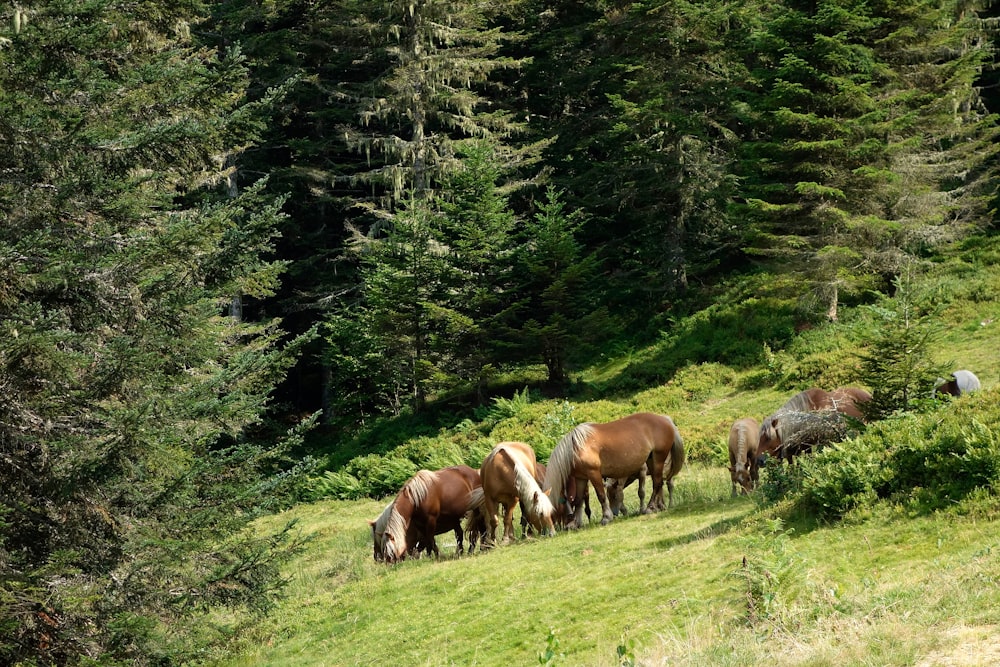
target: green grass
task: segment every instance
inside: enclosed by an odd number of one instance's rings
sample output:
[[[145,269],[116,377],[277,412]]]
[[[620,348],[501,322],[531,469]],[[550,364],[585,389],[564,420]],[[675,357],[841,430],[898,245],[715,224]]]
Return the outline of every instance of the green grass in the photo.
[[[481,554],[452,559],[453,537],[440,536],[447,557],[439,561],[419,559],[391,567],[373,562],[366,520],[381,511],[381,501],[323,502],[304,505],[262,523],[263,530],[297,518],[302,530],[315,535],[309,550],[293,563],[287,597],[273,617],[241,631],[229,657],[205,662],[216,666],[283,665],[537,665],[552,630],[558,643],[554,665],[614,665],[620,645],[641,664],[796,665],[915,664],[920,656],[958,651],[970,632],[994,636],[1000,624],[1000,537],[996,521],[945,514],[915,518],[889,510],[858,524],[824,527],[786,526],[771,518],[774,508],[760,508],[749,498],[730,499],[725,469],[695,464],[678,477],[678,505],[657,515],[632,516],[547,539],[528,539]],[[749,577],[763,572],[770,576],[751,616]]]
[[[843,308],[840,324],[815,326],[772,355],[766,369],[710,362],[688,364],[666,380],[631,391],[601,393],[601,387],[629,387],[670,367],[686,341],[664,339],[671,351],[631,350],[583,374],[579,382],[603,398],[576,402],[521,398],[506,402],[491,421],[470,422],[402,442],[404,447],[474,454],[505,438],[528,441],[544,460],[560,434],[582,420],[605,421],[643,409],[671,415],[684,437],[690,462],[676,479],[675,508],[655,515],[634,515],[545,539],[527,539],[483,553],[453,559],[454,536],[438,536],[446,558],[411,560],[392,567],[373,562],[368,522],[383,509],[386,499],[304,503],[257,524],[260,531],[273,531],[293,518],[312,541],[288,567],[289,584],[275,614],[235,628],[221,615],[211,619],[230,639],[198,663],[207,667],[377,665],[721,665],[816,666],[1000,664],[1000,488],[985,489],[941,512],[915,511],[913,504],[882,501],[829,526],[790,511],[789,503],[766,504],[759,496],[731,498],[724,444],[732,421],[746,415],[763,418],[803,386],[841,384],[864,337],[864,313]],[[1000,268],[955,260],[933,279],[951,296],[942,318],[949,325],[936,350],[939,358],[976,372],[987,389],[1000,383],[996,358],[1000,343]],[[637,504],[635,484],[627,490],[627,504],[633,511]],[[722,314],[705,321],[727,321]]]

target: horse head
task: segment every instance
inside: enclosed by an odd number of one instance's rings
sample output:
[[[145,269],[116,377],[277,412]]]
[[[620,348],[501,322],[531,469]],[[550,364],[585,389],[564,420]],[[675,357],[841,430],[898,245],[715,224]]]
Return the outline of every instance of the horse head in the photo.
[[[392,564],[402,561],[405,557],[407,548],[405,542],[401,543],[393,533],[386,533],[383,537],[382,561]]]
[[[753,482],[750,473],[742,462],[729,467],[732,483],[740,486],[744,494],[750,494],[753,489]]]
[[[532,525],[539,534],[544,534],[550,536],[554,536],[555,532],[554,517],[556,510],[549,498],[548,494],[539,490],[534,493],[532,505],[533,509],[532,515],[529,519]]]
[[[781,416],[769,416],[761,423],[759,442],[757,452],[757,456],[761,456],[765,454],[771,455],[780,450],[781,444],[781,439],[777,427]]]

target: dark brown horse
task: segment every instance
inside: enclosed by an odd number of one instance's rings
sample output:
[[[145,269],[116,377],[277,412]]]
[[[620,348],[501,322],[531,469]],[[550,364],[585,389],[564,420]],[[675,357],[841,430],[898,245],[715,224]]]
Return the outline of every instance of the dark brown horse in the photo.
[[[504,510],[504,539],[507,543],[513,540],[513,513],[515,505],[520,504],[522,513],[537,534],[546,533],[550,535],[554,534],[553,518],[554,508],[548,496],[542,492],[538,482],[537,463],[534,450],[528,444],[521,442],[504,442],[495,446],[484,460],[479,472],[484,493],[485,515],[487,522],[487,544],[491,546],[495,543],[497,524],[497,510],[501,505]]]
[[[614,516],[606,492],[604,478],[628,478],[645,465],[653,480],[653,494],[644,512],[653,512],[664,508],[663,487],[665,480],[669,491],[668,506],[672,505],[673,479],[682,467],[685,459],[683,441],[673,421],[667,416],[643,412],[634,414],[608,423],[581,423],[562,438],[553,450],[549,459],[543,491],[566,494],[560,500],[572,508],[574,517],[568,527],[581,527],[584,508],[583,500],[589,484],[593,485],[602,506],[602,525],[610,522]],[[670,466],[665,472],[665,464],[669,459]]]
[[[861,407],[872,398],[870,393],[863,389],[855,387],[843,387],[828,391],[815,387],[800,392],[792,397],[774,413],[766,417],[761,424],[758,451],[759,455],[770,454],[780,451],[782,414],[793,413],[832,412],[861,421],[866,421]],[[807,421],[799,419],[800,424]]]
[[[483,496],[479,472],[468,466],[460,465],[435,471],[421,470],[408,480],[392,502],[377,519],[369,522],[372,529],[375,559],[393,563],[403,559],[409,553],[424,551],[428,554],[440,555],[435,539],[436,534],[455,531],[458,555],[462,553],[463,545],[462,521],[467,514],[483,504]]]
[[[750,417],[745,417],[735,421],[731,428],[728,441],[728,449],[730,465],[729,470],[732,484],[731,495],[735,497],[738,492],[738,488],[745,494],[749,494],[757,484],[759,476],[757,453],[760,436],[760,428],[756,420]]]

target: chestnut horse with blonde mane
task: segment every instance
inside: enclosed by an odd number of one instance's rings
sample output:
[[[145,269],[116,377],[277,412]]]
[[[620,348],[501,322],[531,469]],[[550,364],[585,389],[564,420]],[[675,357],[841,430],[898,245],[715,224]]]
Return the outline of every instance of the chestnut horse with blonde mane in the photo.
[[[538,482],[539,477],[535,452],[528,444],[521,442],[501,442],[485,458],[479,472],[484,492],[484,509],[487,526],[486,546],[491,546],[495,544],[498,521],[497,514],[498,507],[502,505],[504,509],[504,541],[510,543],[513,539],[513,513],[515,505],[520,504],[522,515],[537,534],[555,535],[553,520],[554,508],[548,496],[542,492]]]
[[[648,513],[664,509],[663,486],[665,480],[669,493],[668,506],[672,506],[673,478],[682,468],[685,458],[683,441],[673,421],[668,416],[643,412],[605,423],[584,423],[577,426],[560,440],[550,455],[543,490],[550,494],[554,489],[565,494],[560,500],[575,515],[568,527],[579,528],[582,524],[584,505],[583,501],[590,483],[594,488],[603,509],[602,525],[609,523],[614,517],[606,491],[604,478],[628,478],[645,465],[653,481],[653,494],[644,511]]]
[[[731,478],[731,496],[735,497],[738,493],[738,488],[745,494],[749,494],[757,484],[759,476],[757,453],[760,436],[759,422],[749,416],[735,421],[731,427],[728,442],[728,448],[730,465],[729,470]]]
[[[780,450],[782,442],[782,431],[780,424],[782,415],[790,413],[833,412],[860,421],[866,421],[861,407],[872,398],[871,394],[863,389],[855,387],[843,387],[828,391],[814,387],[795,394],[774,413],[765,418],[760,426],[758,451],[760,455],[771,454]]]
[[[462,522],[466,515],[482,506],[484,499],[479,472],[469,466],[461,465],[434,471],[420,470],[406,482],[395,498],[377,519],[369,522],[372,530],[375,560],[393,563],[402,560],[408,554],[417,554],[422,550],[439,557],[440,553],[434,536],[451,530],[456,534],[457,554],[462,554],[463,544]]]

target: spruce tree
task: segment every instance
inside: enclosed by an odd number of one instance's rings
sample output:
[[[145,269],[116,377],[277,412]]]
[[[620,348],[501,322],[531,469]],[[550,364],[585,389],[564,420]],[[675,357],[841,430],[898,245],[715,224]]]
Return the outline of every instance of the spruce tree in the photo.
[[[198,3],[167,11],[161,3],[58,0],[5,14],[0,32],[0,214],[0,389],[0,664],[172,664],[197,653],[196,617],[215,607],[266,610],[282,583],[276,568],[288,548],[287,535],[254,537],[240,532],[249,520],[276,501],[281,445],[254,439],[273,386],[288,366],[294,344],[282,351],[277,321],[242,322],[226,315],[233,294],[265,297],[275,289],[282,265],[266,259],[281,204],[255,186],[230,199],[225,189],[224,157],[250,144],[260,118],[253,105],[245,105],[246,71],[239,55],[200,48],[191,39]]]
[[[447,286],[441,306],[442,316],[449,319],[441,352],[448,357],[458,377],[474,386],[478,402],[484,402],[487,380],[509,361],[505,351],[511,344],[510,333],[516,313],[515,276],[517,220],[500,188],[503,173],[495,144],[483,141],[469,143],[461,154],[461,168],[447,179],[442,187],[443,241],[449,249],[446,256]]]
[[[584,353],[609,333],[607,310],[599,306],[600,296],[595,286],[598,275],[599,264],[595,255],[587,253],[575,236],[586,219],[581,211],[568,212],[560,192],[551,185],[545,193],[545,199],[538,203],[535,215],[526,225],[524,245],[520,249],[518,265],[524,278],[521,291],[525,298],[520,351],[524,358],[540,361],[546,366],[550,386],[561,389],[567,384],[570,356]]]
[[[872,287],[883,288],[900,272],[908,254],[928,243],[962,233],[983,210],[985,162],[994,151],[995,124],[978,103],[974,83],[988,52],[973,7],[911,1],[902,3],[782,2],[766,6],[762,30],[749,34],[745,50],[751,67],[741,121],[745,128],[741,174],[748,201],[741,214],[754,227],[756,253],[794,271],[796,289],[807,284],[829,318],[835,320],[841,296]]]

